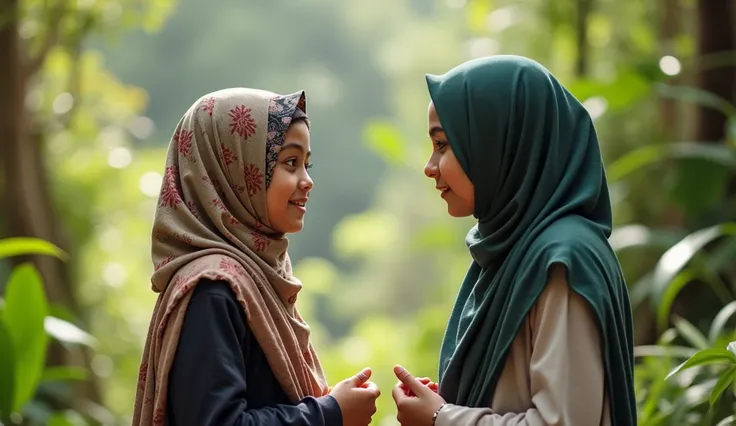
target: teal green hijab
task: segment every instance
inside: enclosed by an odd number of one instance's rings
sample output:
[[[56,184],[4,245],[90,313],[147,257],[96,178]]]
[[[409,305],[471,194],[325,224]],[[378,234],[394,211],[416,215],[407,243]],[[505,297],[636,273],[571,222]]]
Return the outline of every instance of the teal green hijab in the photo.
[[[631,309],[626,286],[618,261],[608,242],[612,225],[611,203],[596,133],[589,115],[580,102],[569,93],[548,70],[530,59],[503,55],[469,61],[440,76],[426,75],[428,89],[449,143],[461,166],[475,187],[475,216],[478,221],[465,238],[473,260],[460,289],[445,333],[440,356],[440,394],[450,403],[473,407],[485,407],[490,403],[511,344],[525,318],[545,287],[550,267],[557,262],[566,267],[569,286],[589,303],[595,314],[602,341],[601,349],[605,364],[607,394],[610,400],[613,425],[622,426],[637,425],[633,378],[633,333]]]

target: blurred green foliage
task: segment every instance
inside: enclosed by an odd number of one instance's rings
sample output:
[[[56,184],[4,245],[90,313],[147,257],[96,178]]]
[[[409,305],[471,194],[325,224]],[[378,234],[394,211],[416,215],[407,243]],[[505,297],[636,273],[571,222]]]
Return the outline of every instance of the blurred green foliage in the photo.
[[[427,102],[423,73],[440,73],[473,56],[512,52],[533,57],[550,68],[590,110],[599,132],[614,203],[615,229],[611,239],[624,267],[636,312],[637,350],[636,383],[641,425],[717,425],[736,412],[733,381],[736,370],[727,345],[734,340],[736,228],[736,108],[730,99],[700,90],[694,77],[699,69],[736,64],[734,52],[696,59],[695,2],[673,1],[684,24],[665,40],[660,29],[665,3],[597,1],[586,15],[587,61],[580,67],[576,11],[581,1],[450,0],[429,2],[405,1],[308,0],[301,2],[222,2],[103,0],[69,2],[25,0],[20,31],[30,53],[40,51],[56,5],[64,6],[61,38],[28,88],[27,103],[45,137],[44,157],[55,206],[69,241],[74,288],[93,338],[74,326],[83,323],[59,306],[47,306],[39,278],[30,265],[1,269],[8,281],[0,331],[0,347],[15,349],[0,352],[0,418],[18,410],[27,424],[129,424],[140,356],[155,296],[150,289],[150,227],[170,133],[184,110],[203,93],[229,86],[261,87],[284,93],[306,88],[311,119],[316,186],[305,231],[290,238],[296,274],[305,284],[299,308],[312,327],[314,340],[332,384],[370,365],[383,392],[374,422],[383,425],[395,424],[392,365],[400,362],[416,375],[436,379],[438,349],[455,293],[470,261],[463,239],[473,220],[451,220],[422,169],[431,148],[425,131]],[[43,351],[49,335],[70,345],[95,345],[89,371],[103,383],[104,407],[72,403],[50,408],[43,395],[69,395],[68,379],[81,378],[87,370],[42,370]],[[693,140],[697,107],[713,108],[728,117],[726,141]],[[16,256],[28,251],[64,258],[56,248],[35,240],[0,241],[0,256]],[[17,363],[18,351],[31,355]]]

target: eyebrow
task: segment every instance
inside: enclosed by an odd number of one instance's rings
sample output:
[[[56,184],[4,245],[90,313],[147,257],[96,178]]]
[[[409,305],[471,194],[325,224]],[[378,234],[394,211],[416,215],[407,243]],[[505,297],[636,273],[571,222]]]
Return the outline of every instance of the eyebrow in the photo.
[[[299,150],[303,152],[305,152],[305,148],[302,146],[298,144],[294,143],[286,143],[288,144],[284,144],[281,148],[281,151],[291,148],[294,148]],[[309,151],[305,153],[307,154],[305,155],[309,156],[311,155],[311,151]]]
[[[434,137],[436,133],[440,132],[444,132],[444,129],[440,126],[433,126],[429,131],[429,135],[430,137]]]

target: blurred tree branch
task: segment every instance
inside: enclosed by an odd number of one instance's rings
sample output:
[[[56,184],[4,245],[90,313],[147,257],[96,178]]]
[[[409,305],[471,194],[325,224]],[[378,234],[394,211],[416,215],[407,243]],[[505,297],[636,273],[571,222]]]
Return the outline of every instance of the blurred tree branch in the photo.
[[[25,76],[29,78],[38,72],[52,48],[59,44],[61,36],[61,24],[68,11],[68,0],[57,0],[53,5],[49,6],[49,0],[45,0],[46,6],[44,9],[48,11],[43,27],[47,29],[44,36],[39,50],[35,55],[30,57],[26,66]]]

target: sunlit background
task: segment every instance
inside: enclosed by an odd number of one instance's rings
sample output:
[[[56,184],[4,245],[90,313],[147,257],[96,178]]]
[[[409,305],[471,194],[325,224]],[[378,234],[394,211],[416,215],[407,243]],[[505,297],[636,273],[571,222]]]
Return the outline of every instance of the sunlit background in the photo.
[[[545,64],[583,102],[596,123],[608,169],[616,226],[611,240],[623,264],[634,304],[638,362],[636,378],[640,425],[734,425],[736,361],[725,348],[736,336],[731,316],[736,310],[736,4],[733,0],[379,0],[183,1],[165,0],[4,0],[0,5],[0,131],[2,177],[0,223],[6,237],[36,237],[55,243],[69,255],[63,262],[51,256],[10,256],[24,251],[19,240],[0,241],[0,289],[5,298],[0,331],[0,407],[13,407],[13,415],[0,414],[0,423],[36,425],[129,425],[140,358],[156,294],[151,291],[150,228],[162,177],[166,148],[176,123],[194,101],[207,92],[234,86],[256,87],[286,94],[305,89],[312,126],[315,189],[311,197],[305,230],[289,239],[296,274],[305,284],[299,308],[312,327],[314,340],[331,384],[370,366],[383,393],[373,424],[394,426],[396,411],[389,391],[396,382],[390,367],[399,362],[416,374],[436,379],[439,345],[456,291],[471,260],[463,241],[472,220],[452,220],[422,168],[432,147],[426,135],[427,96],[424,73],[442,73],[467,59],[494,54],[522,54]],[[669,371],[699,350],[709,347],[719,363],[690,369],[665,380]],[[13,268],[31,259],[42,275],[45,299],[32,269]],[[50,336],[31,339],[34,323]],[[28,243],[27,250],[43,251],[43,247]]]

